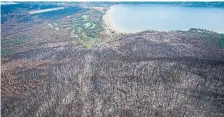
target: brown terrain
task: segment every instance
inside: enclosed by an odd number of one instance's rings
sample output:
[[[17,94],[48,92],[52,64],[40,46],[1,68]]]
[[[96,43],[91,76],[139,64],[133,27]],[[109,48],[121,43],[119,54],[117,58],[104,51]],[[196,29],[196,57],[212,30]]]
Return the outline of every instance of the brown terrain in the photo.
[[[221,36],[215,33],[194,33],[189,31],[183,32],[179,31],[169,32],[146,31],[137,34],[121,35],[115,36],[111,39],[100,44],[96,44],[91,48],[85,48],[78,44],[59,44],[53,47],[36,49],[14,54],[2,61],[2,87],[2,115],[10,117],[15,116],[85,116],[106,116],[111,117],[120,116],[124,117],[157,116],[168,116],[172,117],[187,116],[193,116],[218,117],[224,116],[224,92],[223,94],[224,84],[223,80],[224,74],[224,53],[223,49],[215,45],[208,45],[203,42],[204,39],[209,38],[219,39]]]
[[[35,24],[29,23],[21,24],[12,24],[9,22],[2,24],[2,35],[1,39],[2,43],[2,51],[1,72],[1,113],[2,117],[99,117],[224,117],[224,36],[221,34],[200,29],[191,29],[188,31],[172,31],[168,32],[152,31],[147,31],[131,34],[106,34],[102,33],[100,37],[101,41],[94,42],[87,46],[82,42],[75,38],[70,36],[70,32],[62,27],[58,30],[53,29],[47,25],[49,21]],[[26,40],[22,42],[10,41],[13,39]],[[63,20],[66,25],[66,18]]]

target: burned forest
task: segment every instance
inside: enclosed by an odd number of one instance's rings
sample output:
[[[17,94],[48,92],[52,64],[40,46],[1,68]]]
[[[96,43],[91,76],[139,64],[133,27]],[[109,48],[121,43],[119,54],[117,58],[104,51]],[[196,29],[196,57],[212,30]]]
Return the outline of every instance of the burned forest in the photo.
[[[70,43],[49,47],[40,48],[14,54],[2,60],[1,92],[2,96],[1,112],[3,117],[32,117],[30,116],[42,117],[104,117],[197,117],[201,116],[206,117],[224,117],[224,51],[220,44],[215,44],[207,43],[208,40],[219,41],[223,40],[223,34],[205,31],[203,32],[192,29],[188,31],[172,31],[168,32],[150,31],[145,31],[133,34],[124,34],[109,36],[107,40],[101,43],[96,43],[90,48],[83,47],[80,43]]]
[[[164,2],[160,3],[155,2],[149,3],[132,2],[128,3],[118,2],[30,2],[20,2],[16,3],[6,2],[5,5],[1,1],[1,117],[224,117],[224,33],[217,32],[223,30],[223,23],[224,2],[172,2],[168,3]],[[139,25],[148,26],[147,30],[134,32],[120,32],[116,30],[112,24],[112,19],[116,20],[120,19],[123,24],[130,23],[127,29],[135,30]],[[132,13],[137,17],[125,17],[133,12],[125,13],[134,8],[137,10]],[[191,28],[178,29],[187,24]],[[161,30],[153,29],[153,26],[162,28],[167,30]],[[191,19],[188,15],[193,13],[195,19]],[[220,30],[207,29],[206,26]],[[192,21],[194,26],[192,27],[188,21]],[[206,23],[209,19],[213,19],[212,22]],[[203,20],[196,20],[196,18],[202,18]],[[114,15],[120,17],[111,18]],[[201,30],[199,25],[203,25]],[[199,17],[196,12],[200,13]],[[149,16],[150,12],[153,17]],[[152,18],[159,18],[158,20]]]

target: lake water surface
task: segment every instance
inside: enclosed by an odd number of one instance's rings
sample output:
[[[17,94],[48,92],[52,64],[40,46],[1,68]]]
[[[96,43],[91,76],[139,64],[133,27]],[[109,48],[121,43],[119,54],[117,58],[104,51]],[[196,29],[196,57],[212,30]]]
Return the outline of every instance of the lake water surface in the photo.
[[[137,32],[147,30],[157,30],[161,31],[180,30],[187,30],[191,28],[199,28],[203,29],[212,30],[216,32],[224,32],[224,8],[204,7],[191,7],[181,6],[159,5],[154,5],[132,4],[134,5],[126,4],[119,4],[121,5],[117,5],[111,6],[110,15],[113,22],[113,25],[118,28],[124,32]]]

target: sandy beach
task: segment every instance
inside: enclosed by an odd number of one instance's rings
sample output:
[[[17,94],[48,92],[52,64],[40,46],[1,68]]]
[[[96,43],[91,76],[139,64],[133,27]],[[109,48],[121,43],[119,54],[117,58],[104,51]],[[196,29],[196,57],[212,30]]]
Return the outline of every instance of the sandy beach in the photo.
[[[104,19],[105,26],[107,33],[114,33],[118,34],[121,33],[125,33],[125,31],[121,29],[114,24],[113,19],[111,13],[113,12],[113,8],[112,7],[114,6],[110,6],[110,7],[106,12],[106,13],[103,17],[103,21]]]

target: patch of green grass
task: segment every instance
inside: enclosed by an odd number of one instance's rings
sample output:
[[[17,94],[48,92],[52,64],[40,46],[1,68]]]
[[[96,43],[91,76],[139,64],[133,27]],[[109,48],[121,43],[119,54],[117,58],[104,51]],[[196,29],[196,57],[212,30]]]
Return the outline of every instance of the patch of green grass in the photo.
[[[81,33],[81,37],[84,41],[85,40],[88,38],[85,32],[83,32]]]
[[[90,29],[94,29],[96,26],[96,24],[92,22],[91,21],[92,25],[90,28]]]
[[[78,33],[81,33],[82,29],[81,27],[78,27]]]
[[[92,26],[92,23],[91,22],[87,22],[84,24],[85,28],[88,28]]]
[[[98,42],[98,39],[80,39],[78,40],[81,45],[86,48],[91,48],[94,44],[94,43]]]
[[[51,28],[55,27],[51,24],[49,24],[47,25],[51,27],[49,28]]]
[[[82,15],[82,18],[86,21],[88,21],[90,19],[90,15]]]
[[[58,26],[58,24],[54,22],[53,24],[54,26]]]
[[[76,29],[73,29],[70,34],[71,37],[79,37],[76,33]]]
[[[76,39],[85,47],[91,47],[92,43],[96,43],[98,42],[98,38],[103,30],[104,29],[103,26],[102,18],[104,14],[103,13],[96,10],[88,10],[88,12],[74,16],[73,21],[74,25],[69,28],[70,32],[71,30],[70,36],[75,38]]]

